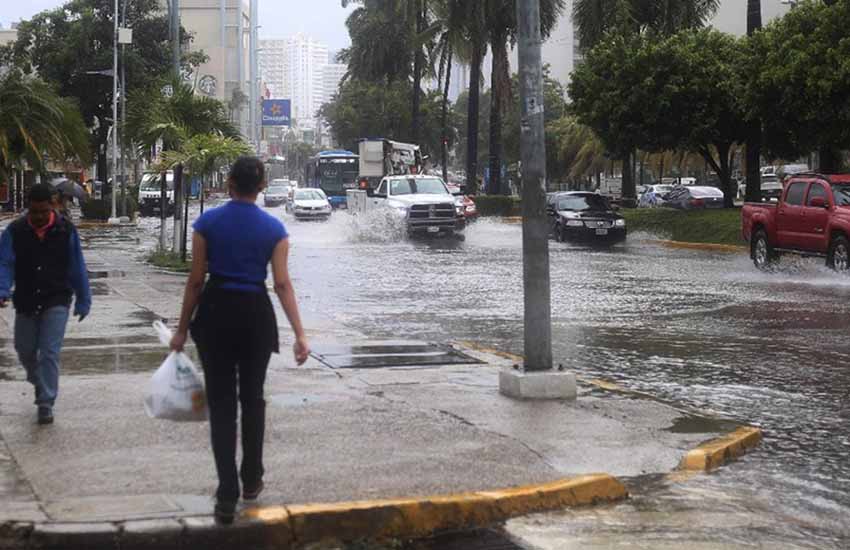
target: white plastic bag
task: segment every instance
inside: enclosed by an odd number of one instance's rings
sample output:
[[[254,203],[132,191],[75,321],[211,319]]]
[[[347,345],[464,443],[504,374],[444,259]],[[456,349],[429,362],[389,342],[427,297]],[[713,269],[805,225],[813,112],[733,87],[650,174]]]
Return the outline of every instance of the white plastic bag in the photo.
[[[149,417],[177,421],[203,421],[209,418],[202,376],[185,353],[171,352],[151,378],[149,390],[144,401],[145,410]],[[162,343],[168,346],[172,336],[171,332],[163,323],[156,321],[154,326]]]

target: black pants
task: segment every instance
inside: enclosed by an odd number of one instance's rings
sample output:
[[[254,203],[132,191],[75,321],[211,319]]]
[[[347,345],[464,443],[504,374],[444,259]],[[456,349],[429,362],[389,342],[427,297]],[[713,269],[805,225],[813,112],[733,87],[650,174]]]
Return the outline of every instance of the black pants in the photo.
[[[212,446],[219,480],[216,496],[219,500],[236,502],[240,493],[240,477],[243,484],[250,487],[256,486],[263,476],[263,444],[265,428],[265,403],[263,390],[268,364],[272,351],[277,349],[277,332],[273,309],[267,295],[213,290],[208,289],[202,298],[192,329],[193,338],[197,344],[205,376],[207,397],[209,408]],[[237,431],[237,400],[241,408],[242,463],[238,473],[236,461]],[[273,331],[267,324],[273,322]]]

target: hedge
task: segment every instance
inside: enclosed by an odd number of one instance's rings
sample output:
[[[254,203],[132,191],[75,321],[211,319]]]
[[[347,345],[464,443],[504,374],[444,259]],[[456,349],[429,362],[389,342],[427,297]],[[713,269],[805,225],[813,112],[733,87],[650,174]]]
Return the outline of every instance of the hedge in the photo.
[[[521,215],[521,204],[519,198],[509,196],[493,195],[484,195],[472,197],[481,216],[514,216]]]

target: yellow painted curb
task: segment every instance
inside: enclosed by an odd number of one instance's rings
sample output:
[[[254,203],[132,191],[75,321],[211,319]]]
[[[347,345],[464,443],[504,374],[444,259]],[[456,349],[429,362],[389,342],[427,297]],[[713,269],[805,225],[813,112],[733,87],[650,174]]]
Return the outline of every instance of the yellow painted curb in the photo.
[[[592,474],[547,483],[499,490],[474,492],[414,499],[381,500],[323,504],[311,504],[248,509],[242,515],[247,519],[266,523],[280,533],[290,532],[296,545],[329,540],[353,540],[427,536],[439,531],[470,528],[487,525],[521,515],[576,506],[618,501],[627,498],[629,492],[618,480],[607,474]]]
[[[751,449],[758,445],[762,438],[762,431],[757,428],[748,426],[739,428],[731,433],[706,443],[689,452],[682,460],[680,468],[687,471],[709,471],[745,454]]]
[[[709,243],[698,243],[667,240],[647,240],[646,242],[661,244],[661,245],[673,248],[716,251],[727,252],[740,252],[748,250],[746,246]]]

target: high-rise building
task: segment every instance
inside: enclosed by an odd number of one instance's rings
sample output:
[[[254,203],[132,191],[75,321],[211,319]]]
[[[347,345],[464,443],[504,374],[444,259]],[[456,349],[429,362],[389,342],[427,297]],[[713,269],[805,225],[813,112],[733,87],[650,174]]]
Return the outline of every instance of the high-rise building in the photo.
[[[261,40],[259,62],[261,76],[274,98],[292,100],[292,117],[299,126],[309,128],[316,128],[316,115],[320,107],[332,98],[338,87],[339,81],[347,70],[346,66],[336,63],[329,63],[332,54],[326,45],[302,34],[297,34],[289,38],[280,40]]]
[[[250,22],[249,0],[180,0],[180,25],[194,36],[190,44],[190,51],[203,51],[209,58],[207,62],[199,66],[192,79],[198,93],[235,105],[233,112],[234,121],[241,129],[244,135],[249,137],[247,100],[250,96],[249,68],[250,60],[249,42]],[[168,1],[162,0],[163,9],[167,7]]]

